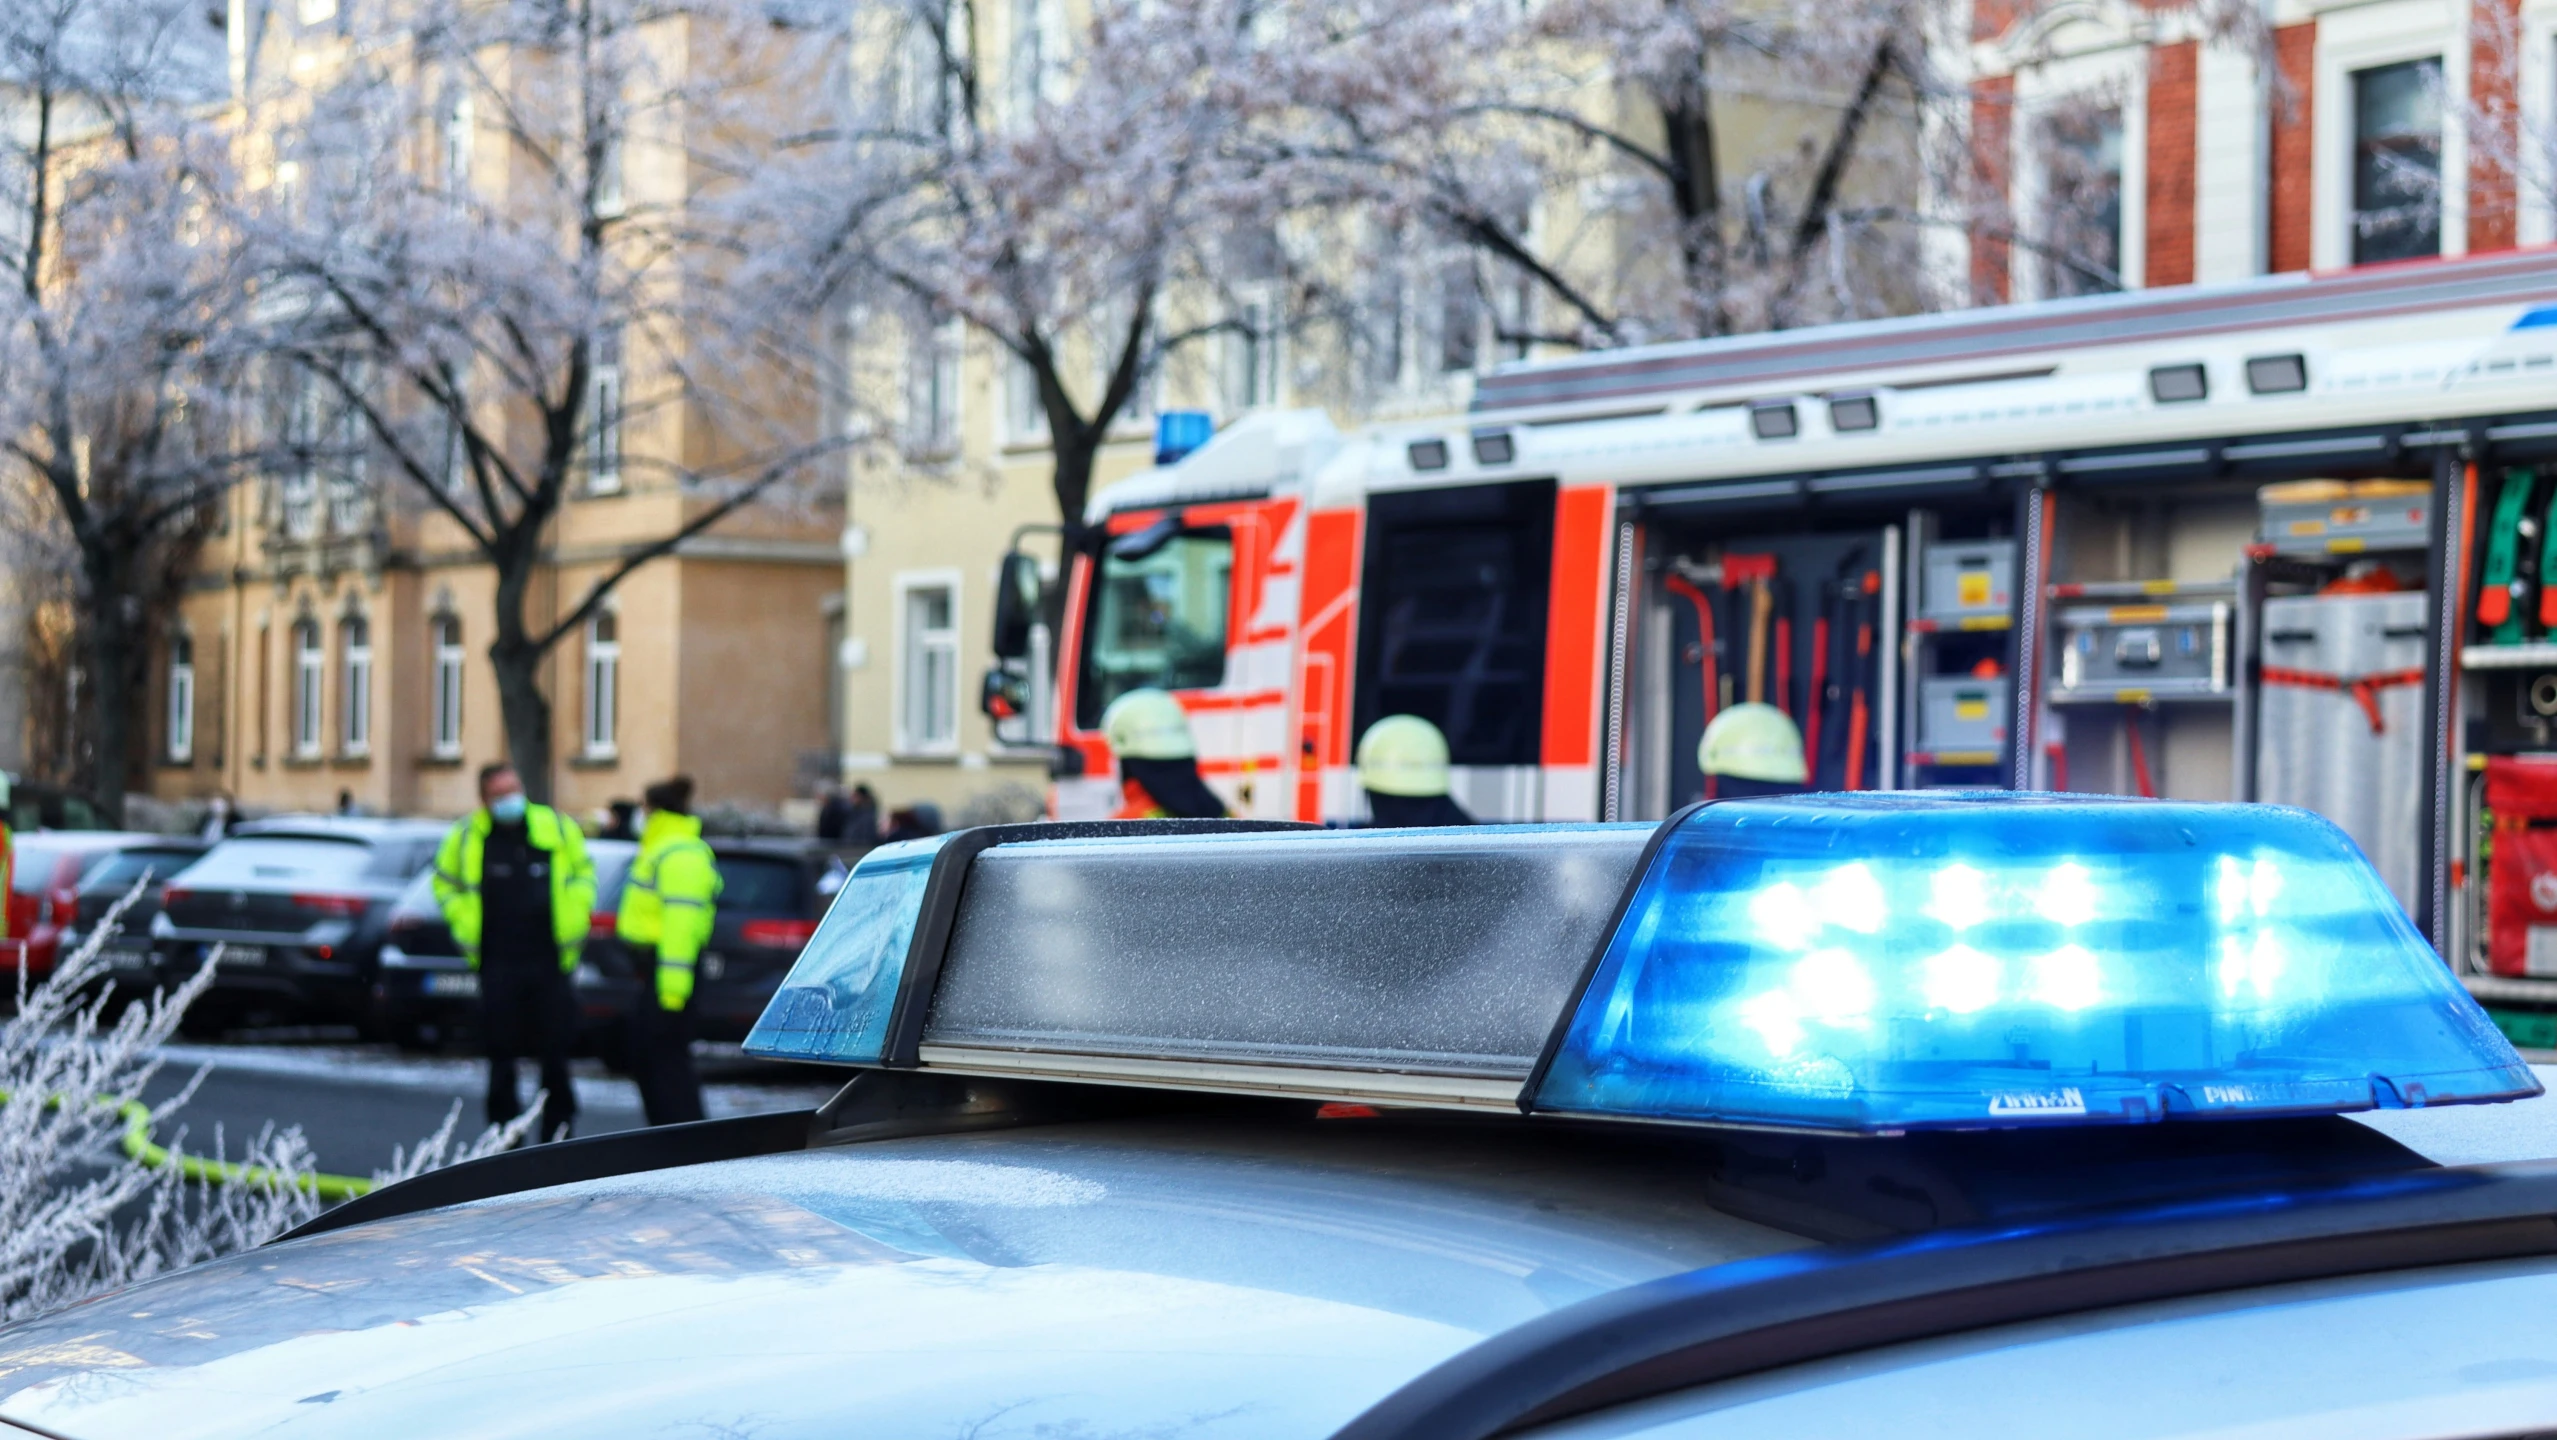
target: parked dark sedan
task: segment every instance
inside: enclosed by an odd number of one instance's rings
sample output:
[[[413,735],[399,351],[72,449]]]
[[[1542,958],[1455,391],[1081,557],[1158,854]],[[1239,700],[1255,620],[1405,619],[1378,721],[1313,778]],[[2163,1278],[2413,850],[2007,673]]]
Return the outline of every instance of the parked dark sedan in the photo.
[[[211,842],[191,836],[152,836],[146,841],[95,854],[80,872],[58,940],[60,955],[75,951],[115,905],[140,884],[140,892],[121,914],[116,932],[102,948],[110,967],[106,982],[145,994],[157,981],[150,930],[151,921],[160,911],[167,882],[206,853]]]
[[[433,1048],[475,1028],[478,1015],[479,980],[453,937],[433,894],[431,868],[412,879],[392,909],[374,988],[375,1011],[388,1037],[406,1048]],[[591,934],[608,938],[621,889],[638,846],[630,841],[590,840],[587,848],[596,872],[596,916]]]
[[[15,835],[6,906],[6,946],[0,946],[0,961],[13,967],[22,959],[31,979],[50,974],[62,949],[64,928],[73,922],[82,874],[98,857],[131,847],[157,843],[165,837],[137,832],[86,830],[46,831]]]
[[[837,851],[812,842],[777,839],[712,839],[711,844],[722,883],[712,936],[697,963],[693,1010],[698,1038],[734,1042],[744,1038],[806,943],[849,870]],[[619,1064],[629,1014],[640,993],[627,951],[616,941],[605,943],[600,935],[589,947],[578,977],[581,1020],[588,1043],[607,1059]],[[599,928],[607,919],[599,904]]]
[[[327,817],[284,817],[245,825],[171,880],[152,928],[156,963],[165,982],[175,984],[192,975],[216,945],[226,946],[214,988],[189,1012],[190,1029],[212,1031],[241,1019],[370,1021],[372,984],[393,903],[410,880],[429,865],[446,826],[436,822]]]

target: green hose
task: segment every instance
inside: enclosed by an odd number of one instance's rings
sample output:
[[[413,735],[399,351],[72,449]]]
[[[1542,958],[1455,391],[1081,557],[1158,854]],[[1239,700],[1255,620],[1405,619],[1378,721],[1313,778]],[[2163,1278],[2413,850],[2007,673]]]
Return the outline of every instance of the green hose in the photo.
[[[162,1169],[175,1162],[184,1178],[202,1183],[277,1187],[288,1183],[325,1201],[338,1202],[369,1194],[374,1187],[369,1179],[312,1172],[295,1174],[264,1167],[208,1159],[192,1155],[175,1155],[152,1139],[150,1109],[137,1101],[99,1103],[113,1104],[124,1123],[121,1148],[128,1157],[149,1168]],[[0,1104],[9,1098],[8,1092],[0,1089]],[[58,1107],[63,1097],[56,1096],[52,1103]]]
[[[127,1156],[150,1168],[164,1168],[174,1159],[184,1177],[197,1182],[275,1187],[288,1182],[324,1201],[337,1202],[369,1194],[374,1186],[368,1179],[312,1172],[296,1174],[191,1155],[174,1156],[152,1139],[149,1108],[132,1100],[117,1106],[125,1124],[122,1147]]]

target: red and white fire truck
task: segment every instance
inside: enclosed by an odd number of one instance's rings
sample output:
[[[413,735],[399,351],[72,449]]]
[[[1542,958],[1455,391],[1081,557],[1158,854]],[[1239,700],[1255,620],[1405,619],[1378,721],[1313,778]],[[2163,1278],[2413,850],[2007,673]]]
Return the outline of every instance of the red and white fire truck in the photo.
[[[2352,828],[2448,954],[2484,941],[2465,886],[2485,757],[2557,749],[2557,583],[2543,612],[2536,591],[2557,445],[2557,254],[2543,250],[1940,314],[1517,363],[1482,379],[1469,413],[1341,431],[1318,411],[1251,413],[1192,451],[1096,493],[1090,546],[1068,559],[1054,689],[1030,709],[1061,755],[1052,806],[1061,819],[1108,815],[1118,798],[1099,718],[1112,697],[1142,685],[1170,689],[1192,716],[1203,774],[1238,814],[1348,823],[1364,813],[1351,759],[1358,734],[1385,714],[1421,714],[1449,737],[1458,800],[1484,819],[1650,819],[1704,793],[1696,740],[1721,705],[1763,698],[1795,716],[1820,787],[2017,786],[2310,802]]]

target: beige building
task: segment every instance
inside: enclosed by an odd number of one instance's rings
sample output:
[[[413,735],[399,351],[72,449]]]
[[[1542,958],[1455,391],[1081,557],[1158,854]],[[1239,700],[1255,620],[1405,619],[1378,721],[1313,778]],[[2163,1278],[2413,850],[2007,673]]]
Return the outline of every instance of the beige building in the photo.
[[[228,793],[247,809],[330,809],[344,796],[370,812],[456,814],[474,804],[477,767],[509,757],[493,666],[496,577],[467,534],[382,452],[361,418],[312,375],[273,365],[267,413],[312,460],[237,486],[153,665],[144,726],[155,763],[146,788],[169,800]],[[551,710],[552,796],[571,813],[590,814],[673,772],[693,775],[703,803],[771,812],[808,795],[836,768],[829,676],[842,603],[841,506],[794,490],[794,503],[743,509],[620,581],[601,610],[548,650],[539,683]],[[633,326],[596,345],[586,393],[587,432],[524,610],[529,629],[544,633],[622,560],[681,528],[711,501],[680,489],[673,474],[710,472],[747,443],[693,394],[666,399],[676,356],[653,351]],[[245,96],[316,81],[347,42],[338,0],[269,7],[234,0],[233,89]],[[531,164],[463,90],[442,85],[434,145],[413,148],[457,192],[480,198],[519,193]],[[294,102],[240,104],[239,153],[283,186]],[[611,173],[612,205],[666,203],[689,182],[659,146]],[[475,425],[496,445],[521,446],[522,404],[491,385],[486,398],[464,373]],[[815,400],[783,420],[814,432],[825,418]],[[463,493],[466,473],[447,439],[446,484]]]
[[[149,790],[170,800],[228,793],[251,809],[330,809],[343,791],[373,812],[449,814],[471,806],[476,767],[507,755],[493,676],[483,654],[492,629],[493,576],[434,519],[413,515],[373,522],[379,498],[308,518],[271,483],[241,488],[154,667],[148,726],[156,764]],[[552,650],[542,679],[553,710],[556,802],[584,814],[677,770],[696,776],[706,801],[774,811],[826,772],[829,714],[823,676],[842,580],[830,523],[715,531],[624,580],[607,611]],[[678,497],[619,494],[572,501],[534,601],[537,624],[621,553],[615,532],[668,524]]]

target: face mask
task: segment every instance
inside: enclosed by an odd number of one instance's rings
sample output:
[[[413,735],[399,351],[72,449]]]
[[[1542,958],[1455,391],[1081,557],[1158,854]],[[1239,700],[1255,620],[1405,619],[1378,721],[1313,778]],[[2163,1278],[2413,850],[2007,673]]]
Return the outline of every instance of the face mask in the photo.
[[[499,797],[489,802],[488,809],[496,820],[510,824],[519,822],[527,815],[528,801],[522,793],[516,793]]]

